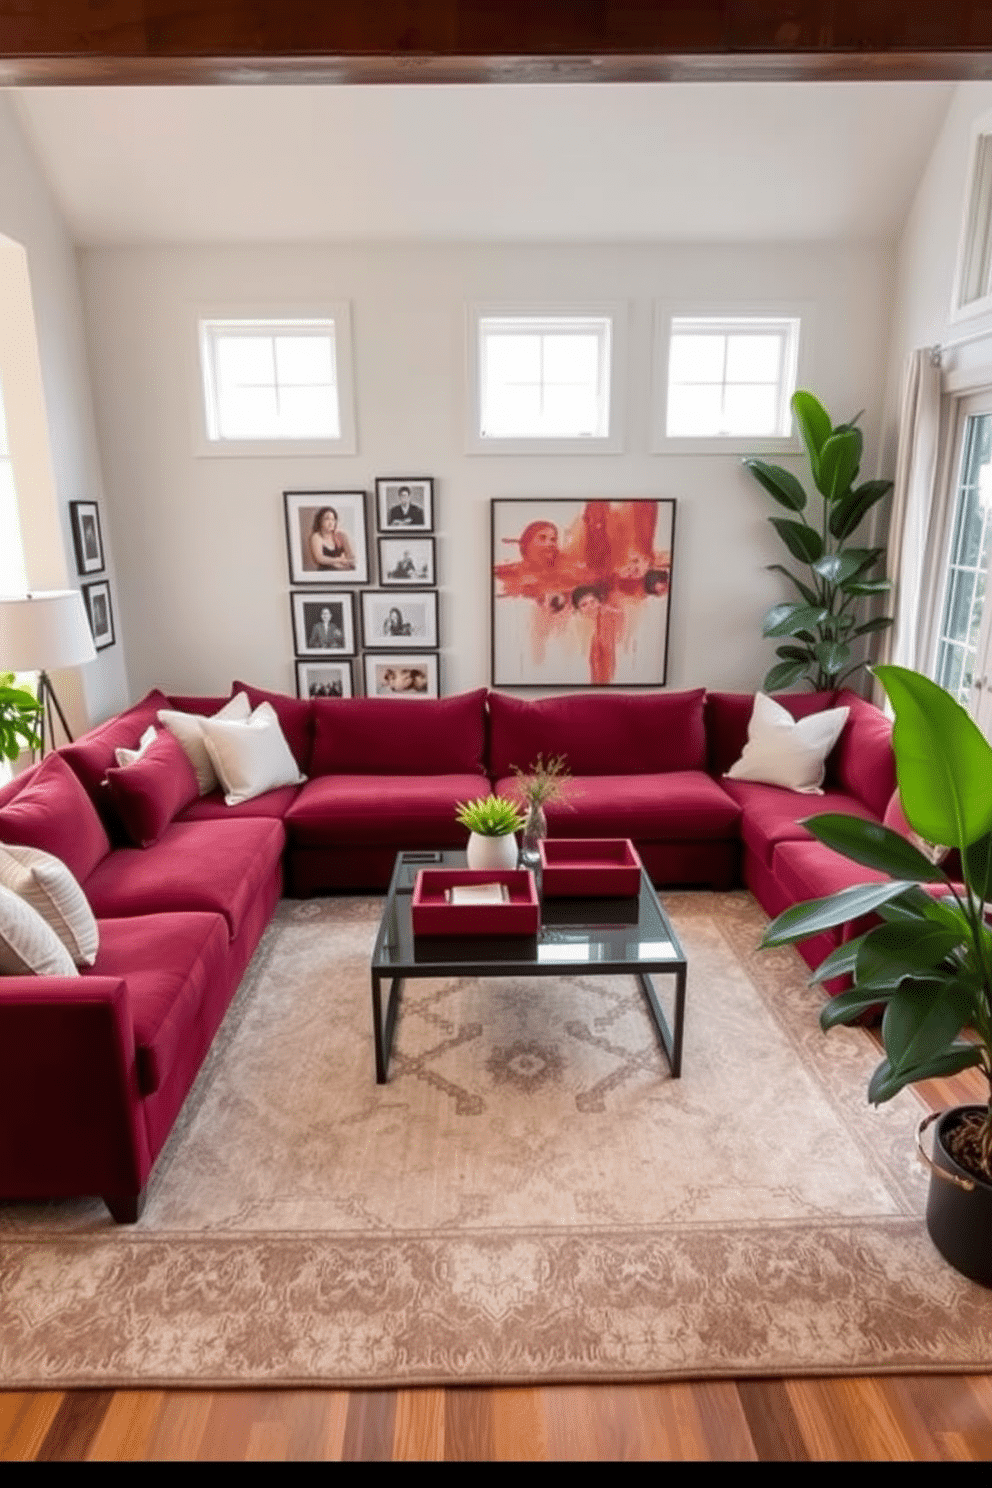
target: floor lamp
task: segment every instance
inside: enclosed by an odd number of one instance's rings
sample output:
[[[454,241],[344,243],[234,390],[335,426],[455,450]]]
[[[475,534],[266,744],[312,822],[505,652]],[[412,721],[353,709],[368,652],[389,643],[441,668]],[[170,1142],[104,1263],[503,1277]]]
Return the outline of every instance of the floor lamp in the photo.
[[[81,665],[95,659],[96,652],[81,594],[75,589],[30,593],[25,596],[0,598],[0,664],[5,670],[17,672],[33,671],[38,673],[37,697],[42,709],[40,723],[41,755],[55,744],[53,709],[69,742],[72,736],[48,671]]]

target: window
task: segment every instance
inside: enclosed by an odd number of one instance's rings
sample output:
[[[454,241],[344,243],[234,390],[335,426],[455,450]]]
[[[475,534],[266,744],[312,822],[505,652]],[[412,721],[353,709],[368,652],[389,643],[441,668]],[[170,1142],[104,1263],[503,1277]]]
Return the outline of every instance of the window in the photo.
[[[346,316],[339,313],[332,317],[268,320],[206,319],[199,322],[208,442],[217,449],[272,443],[284,448],[287,442],[336,446],[346,453],[354,452],[353,422],[350,416],[350,363]]]
[[[953,308],[958,311],[973,314],[992,306],[992,134],[976,132],[974,142],[968,192],[963,222]]]
[[[22,594],[28,591],[17,502],[10,456],[2,397],[0,397],[0,594],[9,595]]]
[[[511,447],[516,441],[532,448],[537,441],[545,448],[615,447],[615,420],[612,399],[617,320],[614,313],[536,314],[476,314],[474,318],[474,424],[469,445],[474,448]]]
[[[672,317],[669,340],[665,432],[667,438],[789,437],[791,433],[790,399],[795,388],[800,321],[792,318],[733,318]]]
[[[936,659],[935,679],[966,707],[982,714],[982,699],[974,696],[986,686],[989,619],[984,614],[989,568],[992,557],[992,411],[980,411],[966,404],[963,408],[951,542]]]

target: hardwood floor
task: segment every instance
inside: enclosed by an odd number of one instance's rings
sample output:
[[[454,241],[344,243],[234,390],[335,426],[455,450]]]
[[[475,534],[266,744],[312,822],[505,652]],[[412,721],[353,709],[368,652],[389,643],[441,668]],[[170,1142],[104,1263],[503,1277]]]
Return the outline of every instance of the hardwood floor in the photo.
[[[992,1359],[989,1374],[824,1378],[786,1378],[641,1384],[361,1391],[142,1391],[0,1392],[0,1461],[427,1460],[467,1461],[532,1460],[978,1461],[992,1459]],[[951,1080],[935,1082],[921,1090],[931,1109],[986,1098],[982,1080],[973,1070]]]

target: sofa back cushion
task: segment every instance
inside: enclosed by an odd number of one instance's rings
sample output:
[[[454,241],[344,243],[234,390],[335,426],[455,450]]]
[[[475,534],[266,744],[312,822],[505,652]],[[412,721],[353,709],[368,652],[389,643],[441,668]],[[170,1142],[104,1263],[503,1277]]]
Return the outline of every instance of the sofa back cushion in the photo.
[[[490,734],[490,773],[495,780],[507,777],[515,766],[526,771],[538,757],[564,755],[572,775],[644,774],[707,768],[703,707],[704,690],[682,692],[637,694],[620,693],[562,695],[533,701],[523,700],[498,692],[489,692]]]
[[[362,698],[314,700],[314,739],[311,775],[343,774],[424,775],[485,774],[485,688],[443,699]]]
[[[313,738],[312,705],[309,701],[274,692],[270,692],[236,680],[232,685],[232,695],[241,692],[246,693],[253,713],[263,701],[270,703],[276,713],[282,733],[301,772],[306,775],[310,775]]]
[[[111,849],[109,838],[97,811],[76,775],[65,763],[60,752],[49,755],[28,775],[20,789],[0,802],[0,842],[38,848],[61,860],[80,884],[85,881]]]
[[[881,710],[849,690],[845,689],[838,694],[837,702],[850,708],[848,721],[828,765],[828,776],[837,785],[862,801],[880,819],[884,817],[896,785],[895,759],[892,748],[892,723]]]
[[[741,756],[748,737],[748,728],[755,702],[754,693],[707,692],[705,702],[705,721],[710,772],[718,777],[724,775]],[[840,700],[833,690],[801,694],[773,694],[774,701],[787,709],[795,720],[832,708]]]
[[[92,801],[113,830],[115,823],[112,813],[108,814],[109,798],[103,786],[107,771],[116,766],[116,751],[117,747],[137,749],[142,735],[150,725],[157,726],[157,711],[168,706],[168,699],[158,689],[154,689],[130,708],[90,730],[73,743],[64,746],[60,751],[61,756],[78,778]]]
[[[131,842],[145,848],[154,843],[177,814],[199,796],[198,777],[193,765],[181,745],[168,730],[162,729],[138,760],[121,767],[115,767],[107,771],[105,785]]]

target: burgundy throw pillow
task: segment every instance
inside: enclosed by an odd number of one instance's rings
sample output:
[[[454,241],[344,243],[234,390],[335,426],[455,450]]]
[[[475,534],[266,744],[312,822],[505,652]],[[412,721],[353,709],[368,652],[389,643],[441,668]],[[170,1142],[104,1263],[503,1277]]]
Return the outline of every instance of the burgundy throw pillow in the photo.
[[[170,706],[167,697],[157,689],[153,689],[144,698],[127,710],[90,730],[74,742],[63,747],[59,753],[79,779],[98,810],[106,807],[106,794],[103,789],[103,782],[108,769],[116,766],[115,750],[119,747],[133,749],[137,747],[141,736],[150,725],[157,725],[157,710]]]
[[[312,732],[312,709],[310,701],[294,698],[288,695],[267,691],[236,680],[232,685],[232,696],[239,691],[247,695],[252,712],[263,702],[270,703],[276,714],[283,734],[301,773],[311,774]]]
[[[317,700],[312,704],[315,730],[311,776],[335,773],[398,775],[485,774],[485,689],[481,689],[447,698],[411,700],[383,698]]]
[[[161,730],[139,759],[123,767],[115,767],[107,771],[105,787],[131,841],[143,848],[154,843],[177,814],[200,795],[196,772],[178,741],[166,730]]]
[[[65,763],[59,752],[47,756],[28,777],[26,783],[0,806],[0,842],[39,848],[58,858],[81,884],[110,851],[111,844],[95,807],[75,774]]]
[[[540,754],[545,758],[564,755],[572,775],[646,774],[706,768],[706,742],[703,712],[704,689],[673,693],[563,695],[528,702],[496,691],[489,692],[490,734],[490,773],[495,780],[510,776],[514,764],[525,772]]]

